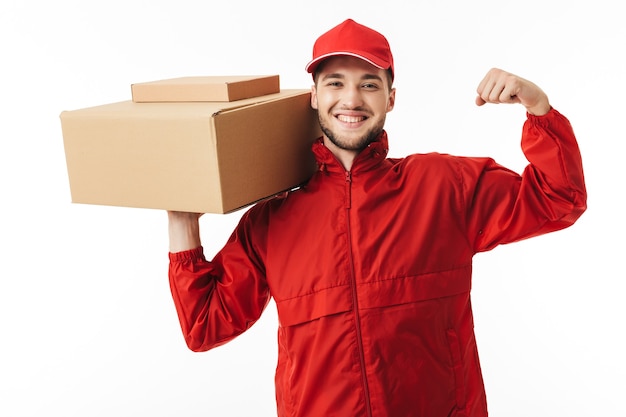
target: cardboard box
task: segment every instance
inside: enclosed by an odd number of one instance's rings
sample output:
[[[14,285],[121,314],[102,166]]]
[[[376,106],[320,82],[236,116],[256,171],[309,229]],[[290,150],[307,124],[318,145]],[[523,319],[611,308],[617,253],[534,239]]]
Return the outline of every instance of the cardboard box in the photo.
[[[227,103],[136,103],[128,101],[65,112],[60,114],[72,202],[77,203],[212,213],[227,213],[299,185],[311,176],[316,166],[310,147],[313,141],[321,135],[315,111],[310,108],[310,90],[284,90],[276,94]]]
[[[280,92],[279,75],[271,75],[267,76],[209,76],[185,77],[131,84],[132,99],[136,102],[188,102],[221,101],[226,102],[261,96]]]

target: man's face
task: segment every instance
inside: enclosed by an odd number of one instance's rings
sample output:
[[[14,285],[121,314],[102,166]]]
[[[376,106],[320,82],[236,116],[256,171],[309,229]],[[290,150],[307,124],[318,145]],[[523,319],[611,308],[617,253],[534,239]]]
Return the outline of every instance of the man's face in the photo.
[[[327,146],[334,146],[339,149],[358,153],[379,136],[383,128],[387,112],[392,111],[395,100],[395,89],[390,88],[387,71],[376,67],[359,58],[347,56],[337,56],[326,60],[318,72],[316,82],[312,89],[311,104],[313,108],[318,110],[320,126],[324,134]]]

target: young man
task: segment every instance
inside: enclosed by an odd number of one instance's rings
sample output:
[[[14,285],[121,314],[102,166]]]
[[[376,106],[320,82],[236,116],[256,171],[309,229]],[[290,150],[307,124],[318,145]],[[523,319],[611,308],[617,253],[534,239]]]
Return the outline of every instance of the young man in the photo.
[[[260,316],[272,296],[276,302],[280,324],[278,330],[279,351],[275,382],[278,416],[361,417],[487,417],[486,401],[474,335],[470,296],[472,255],[499,245],[561,229],[573,224],[586,208],[586,195],[580,154],[569,121],[552,108],[545,93],[533,83],[498,69],[489,71],[478,87],[477,103],[520,103],[528,112],[521,145],[529,163],[521,176],[486,158],[456,157],[438,154],[415,154],[402,159],[387,159],[386,113],[393,109],[395,99],[393,58],[387,40],[380,34],[349,19],[321,36],[316,42],[307,71],[314,75],[311,104],[318,112],[323,135],[312,147],[320,168],[303,188],[260,203],[248,210],[222,250],[210,262],[204,258],[199,235],[198,214],[169,212],[170,282],[182,329],[189,348],[199,352],[224,344],[249,328]]]

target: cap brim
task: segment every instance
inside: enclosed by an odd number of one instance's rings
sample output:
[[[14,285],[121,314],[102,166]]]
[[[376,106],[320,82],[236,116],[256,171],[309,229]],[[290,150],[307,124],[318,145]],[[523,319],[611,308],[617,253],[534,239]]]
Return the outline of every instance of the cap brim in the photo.
[[[325,54],[315,58],[306,65],[305,70],[309,73],[313,73],[319,64],[324,60],[331,57],[336,56],[350,56],[362,59],[363,60],[378,68],[383,69],[387,69],[392,65],[389,63],[378,63],[362,54],[351,52],[334,52],[332,53]]]

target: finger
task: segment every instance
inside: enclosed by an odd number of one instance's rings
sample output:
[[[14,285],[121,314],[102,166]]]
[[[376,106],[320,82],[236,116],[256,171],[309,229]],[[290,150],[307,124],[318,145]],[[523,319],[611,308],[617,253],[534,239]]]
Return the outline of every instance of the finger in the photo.
[[[486,77],[481,83],[477,91],[478,96],[484,101],[487,102],[489,101],[489,96],[491,91],[492,91],[494,84],[493,80],[490,78]]]
[[[520,101],[516,94],[512,94],[510,93],[512,92],[504,90],[506,91],[503,91],[499,99],[500,103],[506,103],[510,104],[513,103],[519,103]]]
[[[498,80],[502,71],[501,71],[496,68],[491,68],[485,75],[479,84],[477,88],[477,93],[485,103],[493,102],[493,95],[494,89],[498,88],[497,86]]]
[[[486,86],[490,78],[489,73],[486,75],[485,75],[477,87],[476,92],[480,97],[485,90],[486,88]]]
[[[487,101],[491,103],[500,103],[502,98],[505,93],[506,85],[505,81],[499,76],[494,82],[489,92],[488,93],[488,97]]]
[[[508,77],[502,90],[498,99],[501,103],[517,103],[520,101],[517,95],[519,91],[519,86],[516,80]]]
[[[478,90],[478,95],[481,99],[483,102],[487,103],[494,101],[492,96],[493,92],[496,87],[494,80],[490,79],[486,80],[485,81],[485,82],[481,89]]]
[[[486,101],[481,98],[480,95],[477,95],[475,99],[475,102],[477,106],[481,106],[487,103],[486,102]]]

